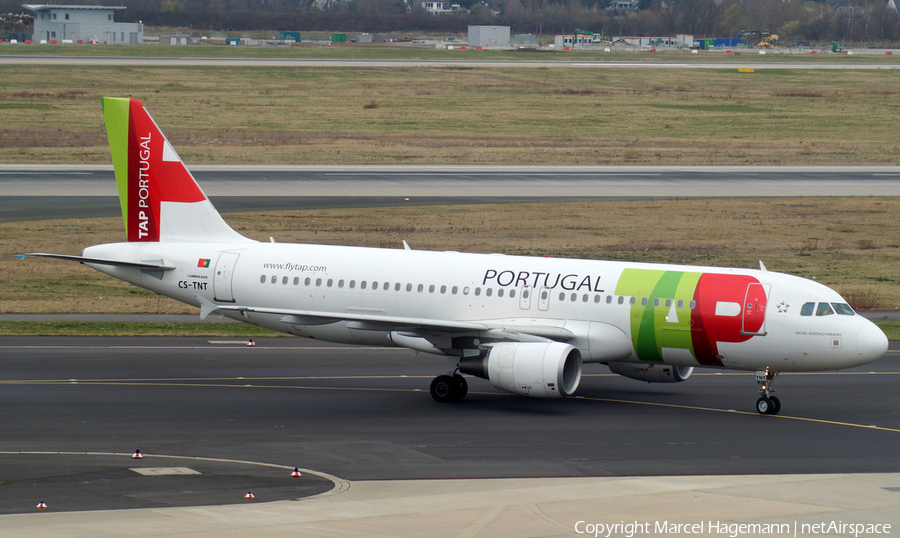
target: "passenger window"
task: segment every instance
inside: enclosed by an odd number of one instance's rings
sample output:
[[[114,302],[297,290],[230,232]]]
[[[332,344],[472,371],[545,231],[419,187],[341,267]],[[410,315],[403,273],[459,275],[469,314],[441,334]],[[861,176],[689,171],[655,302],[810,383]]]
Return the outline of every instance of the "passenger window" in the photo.
[[[560,301],[564,301],[565,299],[565,293],[563,292],[562,291],[559,295],[559,299]]]
[[[825,316],[834,314],[834,311],[829,303],[819,303],[816,310],[816,316]]]
[[[263,285],[266,281],[266,275],[261,275],[260,279],[260,283],[263,283]]]
[[[464,287],[462,291],[463,291],[463,295],[468,295],[469,293],[469,287]]]
[[[647,306],[648,304],[648,299],[646,298],[642,298],[641,303],[642,306]]]
[[[629,304],[632,305],[632,306],[636,304],[636,297],[630,297],[629,300]]]
[[[658,307],[660,304],[660,302],[659,298],[654,298],[653,302],[653,306],[656,307]]]
[[[326,286],[330,288],[331,287],[333,286],[333,279],[328,279],[326,283]]]
[[[299,281],[300,281],[299,277],[294,277],[293,281],[293,285],[295,286],[299,285]]]
[[[588,294],[584,294],[582,297],[582,302],[588,302],[589,297]]]
[[[684,304],[683,300],[678,300],[677,303],[677,308],[683,308]]]
[[[410,283],[409,282],[406,286],[406,290],[407,292],[411,292],[412,290],[412,284]]]
[[[271,283],[274,284],[277,282],[277,276],[273,275],[271,278]]]
[[[311,279],[308,277],[307,277],[304,282],[305,287],[306,286],[309,286],[311,282]]]
[[[852,316],[856,314],[851,307],[847,304],[843,303],[831,303],[834,309],[838,315],[843,315]]]
[[[458,293],[458,286],[454,286],[451,288],[451,292],[454,296],[455,295]]]
[[[480,296],[481,294],[481,289],[480,287],[476,287],[474,293],[475,296]]]
[[[504,295],[504,290],[505,289],[502,288],[498,289],[498,293],[497,295],[502,298]]]
[[[417,290],[419,293],[423,292],[424,288],[424,285],[422,284],[420,284],[417,286]]]
[[[400,291],[401,287],[401,285],[399,282],[395,284],[394,289],[396,291]]]
[[[372,289],[376,291],[378,290],[379,285],[377,281],[373,281],[372,284]]]
[[[344,286],[344,280],[342,279],[341,278],[338,282],[338,286],[339,288],[343,288]]]
[[[601,301],[601,296],[599,295],[595,295],[594,298],[594,302],[596,303],[600,303]]]
[[[524,299],[528,299],[530,294],[529,290],[528,289],[524,289],[522,294],[522,298]]]
[[[689,308],[692,310],[695,309],[696,305],[696,301],[692,300],[691,300],[689,304]]]
[[[317,278],[316,283],[315,282],[316,287],[321,287],[322,281],[322,279],[321,278]]]
[[[388,291],[390,287],[390,285],[388,282],[384,282],[383,285],[383,289],[384,291]]]
[[[367,282],[365,281],[361,281],[360,284],[360,289],[366,289],[367,285]]]
[[[429,286],[429,293],[434,293],[435,289],[435,284],[434,286],[433,284]]]
[[[509,297],[511,298],[515,298],[516,294],[516,290],[515,289],[511,289],[509,293]]]
[[[572,302],[578,301],[577,300],[577,294],[572,292],[570,298]]]
[[[282,284],[285,285],[287,284],[289,279],[288,278],[287,276],[284,276],[282,280]]]
[[[355,280],[351,280],[349,283],[349,288],[351,289],[355,288],[356,285]],[[307,280],[308,282],[308,279]]]
[[[487,288],[485,291],[485,295],[489,297],[492,296],[492,288]]]
[[[612,295],[608,295],[606,301],[607,304],[611,304],[613,300],[613,296]]]
[[[442,285],[440,288],[440,294],[446,294],[447,289],[446,285]]]

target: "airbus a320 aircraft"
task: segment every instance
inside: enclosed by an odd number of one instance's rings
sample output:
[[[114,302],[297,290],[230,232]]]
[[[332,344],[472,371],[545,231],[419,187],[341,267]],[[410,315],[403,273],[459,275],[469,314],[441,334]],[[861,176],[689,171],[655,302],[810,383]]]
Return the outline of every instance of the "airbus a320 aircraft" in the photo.
[[[235,232],[222,219],[141,103],[135,99],[103,98],[103,107],[128,242],[90,246],[79,256],[39,253],[33,255],[73,260],[153,292],[199,307],[201,319],[214,313],[284,333],[335,342],[378,346],[391,345],[447,357],[446,371],[431,382],[431,395],[439,402],[460,401],[467,393],[465,374],[488,379],[493,386],[515,394],[554,399],[574,394],[580,383],[583,362],[605,363],[612,372],[641,381],[671,383],[687,380],[695,367],[755,371],[761,392],[756,406],[758,413],[777,414],[781,404],[770,388],[778,372],[837,370],[874,361],[885,353],[889,341],[879,328],[859,315],[833,290],[811,280],[764,270],[685,266],[390,249],[256,242]]]

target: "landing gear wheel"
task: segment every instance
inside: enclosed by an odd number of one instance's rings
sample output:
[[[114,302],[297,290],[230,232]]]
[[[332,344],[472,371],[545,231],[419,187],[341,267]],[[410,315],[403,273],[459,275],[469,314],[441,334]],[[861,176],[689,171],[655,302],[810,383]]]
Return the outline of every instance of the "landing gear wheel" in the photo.
[[[773,414],[775,404],[772,399],[764,396],[757,400],[756,406],[757,410],[760,414]]]
[[[432,381],[430,389],[433,399],[438,402],[449,402],[454,401],[453,397],[457,391],[455,390],[456,384],[453,377],[448,375],[442,375],[437,377]]]
[[[467,382],[463,376],[457,374],[453,375],[442,375],[437,377],[432,381],[431,388],[431,394],[434,399],[439,402],[456,402],[460,401],[466,396],[468,389]]]
[[[463,376],[457,374],[452,377],[454,385],[453,388],[453,401],[460,401],[466,397],[468,388],[467,382]]]
[[[768,369],[756,372],[756,378],[757,382],[760,386],[760,397],[757,401],[757,411],[761,414],[778,414],[781,408],[781,401],[776,397],[770,394],[775,391],[771,386],[779,372]]]

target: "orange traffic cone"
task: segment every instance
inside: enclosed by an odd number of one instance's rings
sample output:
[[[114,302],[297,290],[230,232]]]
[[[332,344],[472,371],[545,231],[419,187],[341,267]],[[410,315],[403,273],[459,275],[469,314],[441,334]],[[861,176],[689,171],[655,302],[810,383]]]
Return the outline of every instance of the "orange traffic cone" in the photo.
[[[47,505],[43,502],[39,502],[37,506],[37,510],[47,510]]]
[[[248,344],[247,342],[246,346],[251,347],[256,345],[251,338],[250,340],[249,338]]]
[[[291,474],[292,477],[301,477],[301,474],[298,468],[296,466]]]
[[[142,453],[141,453],[140,449],[136,449],[132,457],[134,459],[142,459],[143,457]]]
[[[255,498],[256,497],[252,494],[253,493],[248,491],[244,496],[244,498],[250,500]]]

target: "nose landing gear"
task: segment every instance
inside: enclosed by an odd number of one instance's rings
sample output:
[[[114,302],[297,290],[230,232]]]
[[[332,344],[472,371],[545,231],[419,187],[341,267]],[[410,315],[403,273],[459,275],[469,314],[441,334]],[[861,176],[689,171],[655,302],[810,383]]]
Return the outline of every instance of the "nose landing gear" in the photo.
[[[756,377],[757,383],[760,384],[760,397],[757,401],[756,406],[758,413],[777,415],[781,408],[781,401],[775,396],[770,394],[775,391],[771,387],[778,372],[767,369],[764,371],[756,371]]]

